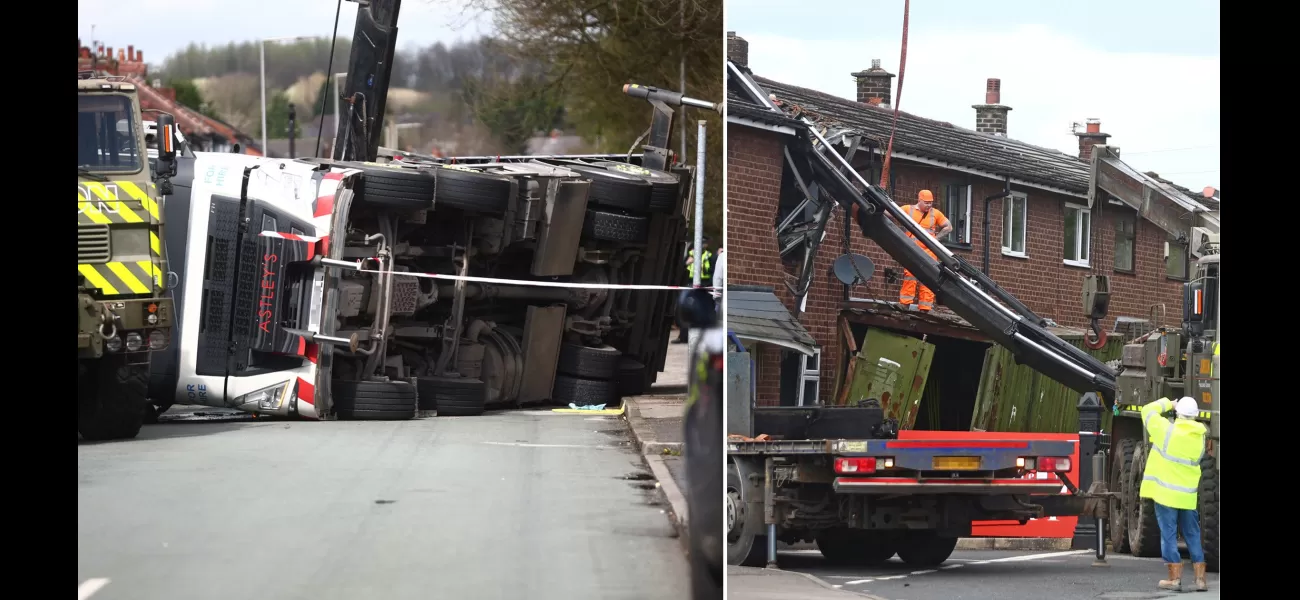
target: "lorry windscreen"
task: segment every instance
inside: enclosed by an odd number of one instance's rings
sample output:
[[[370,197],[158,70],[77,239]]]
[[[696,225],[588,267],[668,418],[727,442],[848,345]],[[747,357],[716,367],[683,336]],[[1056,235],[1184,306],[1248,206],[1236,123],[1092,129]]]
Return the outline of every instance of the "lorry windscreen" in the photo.
[[[114,94],[80,94],[78,101],[78,168],[92,172],[133,173],[142,169],[141,155],[136,134],[136,128],[131,101],[127,96]]]

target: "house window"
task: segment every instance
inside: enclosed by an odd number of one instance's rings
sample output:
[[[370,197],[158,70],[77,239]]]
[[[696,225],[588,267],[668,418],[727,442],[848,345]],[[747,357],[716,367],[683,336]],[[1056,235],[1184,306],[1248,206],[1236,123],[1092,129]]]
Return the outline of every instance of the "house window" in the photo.
[[[820,368],[821,348],[815,348],[811,357],[792,350],[782,350],[781,367],[780,406],[807,406],[820,404]]]
[[[1114,269],[1117,271],[1131,273],[1135,271],[1135,249],[1136,213],[1123,211],[1116,213],[1114,219],[1115,226],[1114,243]]]
[[[1064,230],[1064,263],[1072,266],[1089,267],[1091,239],[1091,217],[1090,210],[1084,206],[1067,203],[1065,207]]]
[[[941,209],[950,221],[953,229],[941,240],[946,243],[966,246],[970,244],[970,222],[971,186],[967,185],[951,184],[945,186],[945,202]]]
[[[800,380],[801,384],[798,401],[799,406],[815,405],[820,404],[820,366],[821,348],[816,348],[812,356],[801,356],[804,360],[804,366]]]
[[[1027,197],[1019,192],[1004,198],[1004,220],[1002,250],[1003,254],[1022,257],[1026,255],[1027,201]]]
[[[1174,239],[1171,239],[1166,242],[1166,259],[1165,257],[1167,276],[1172,279],[1186,280],[1188,275],[1188,256],[1189,244],[1185,242],[1180,242]]]

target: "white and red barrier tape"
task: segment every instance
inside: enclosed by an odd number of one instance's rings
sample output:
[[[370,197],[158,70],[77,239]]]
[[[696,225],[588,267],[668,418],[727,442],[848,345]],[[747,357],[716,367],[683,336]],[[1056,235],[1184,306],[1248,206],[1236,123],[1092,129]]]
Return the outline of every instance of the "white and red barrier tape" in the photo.
[[[715,290],[713,286],[701,286],[697,288],[690,286],[645,285],[637,284],[621,284],[519,280],[495,278],[401,271],[391,271],[393,275],[442,280],[523,286],[581,289],[642,290],[687,290],[694,289]],[[361,268],[357,262],[356,272],[379,274],[391,273],[383,270]],[[331,260],[331,266],[341,266],[337,262]]]

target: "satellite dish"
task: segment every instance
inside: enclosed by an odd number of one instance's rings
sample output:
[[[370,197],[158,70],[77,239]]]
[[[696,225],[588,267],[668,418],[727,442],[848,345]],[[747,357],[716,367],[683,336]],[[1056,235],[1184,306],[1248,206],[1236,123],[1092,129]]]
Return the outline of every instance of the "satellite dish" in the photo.
[[[843,284],[852,286],[866,283],[874,274],[874,263],[866,256],[858,254],[845,254],[836,258],[832,266],[832,271],[835,277]]]

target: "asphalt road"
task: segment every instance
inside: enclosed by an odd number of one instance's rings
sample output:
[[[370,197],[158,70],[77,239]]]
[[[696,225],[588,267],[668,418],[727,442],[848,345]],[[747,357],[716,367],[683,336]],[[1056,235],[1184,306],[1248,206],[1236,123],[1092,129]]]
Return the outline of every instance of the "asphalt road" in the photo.
[[[896,557],[886,564],[876,568],[828,566],[817,550],[783,551],[779,557],[781,568],[811,574],[843,590],[868,594],[889,600],[1026,600],[1151,600],[1181,596],[1177,593],[1157,590],[1156,583],[1168,574],[1160,558],[1135,558],[1129,555],[1108,554],[1109,567],[1091,567],[1094,557],[1092,551],[1037,552],[983,550],[954,552],[951,558],[937,569],[917,569],[904,565]],[[1187,600],[1209,600],[1219,598],[1219,576],[1211,572],[1207,577],[1211,592],[1189,595]],[[1192,573],[1189,565],[1183,573],[1184,589],[1192,589]]]
[[[147,426],[134,441],[78,445],[78,584],[96,600],[265,598],[269,599],[592,598],[687,599],[688,567],[681,547],[620,419],[530,411],[461,418],[434,418],[403,422],[281,422],[239,419],[226,422],[173,422]]]

